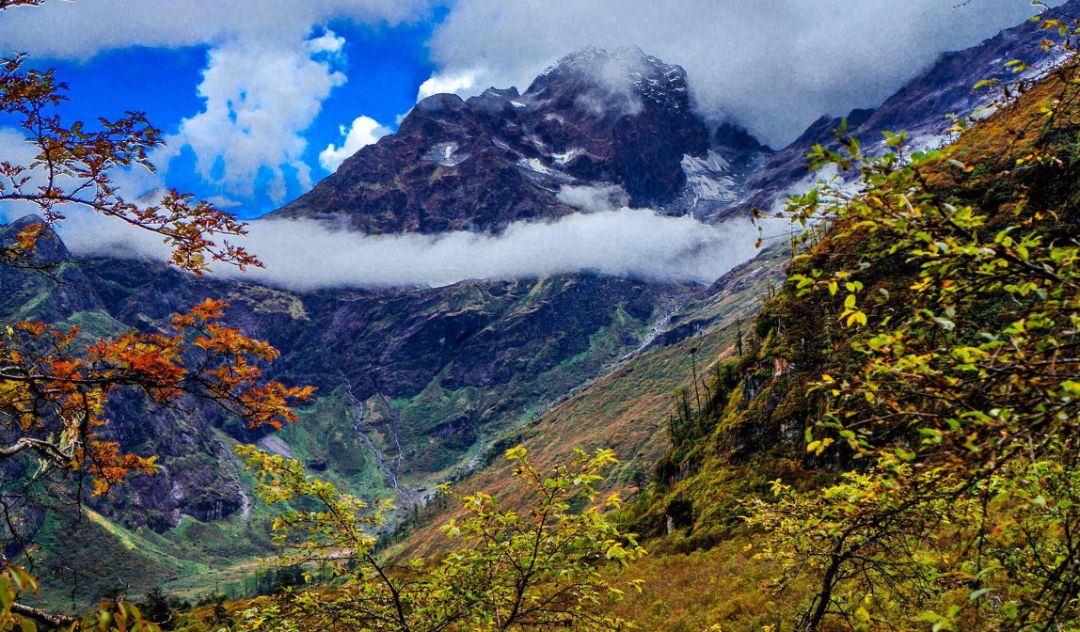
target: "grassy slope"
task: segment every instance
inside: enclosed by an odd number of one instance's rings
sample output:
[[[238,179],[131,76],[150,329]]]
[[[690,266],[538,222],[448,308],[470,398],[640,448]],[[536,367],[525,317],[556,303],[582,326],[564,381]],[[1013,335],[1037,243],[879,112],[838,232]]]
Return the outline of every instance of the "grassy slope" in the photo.
[[[828,348],[808,352],[835,324],[826,306],[785,293],[772,301],[755,323],[758,339],[746,356],[733,365],[733,376],[723,389],[729,394],[704,415],[705,433],[696,444],[668,456],[678,468],[692,474],[671,476],[652,501],[648,515],[657,520],[674,500],[688,500],[695,506],[691,532],[716,531],[721,524],[735,520],[731,496],[762,488],[766,481],[779,477],[809,485],[821,473],[804,467],[801,445],[803,429],[817,411],[804,394],[807,381],[829,372],[830,363],[848,361],[847,357]],[[1076,152],[1075,138],[1048,138],[1043,115],[1044,102],[1061,94],[1061,83],[1052,79],[1035,86],[1018,101],[995,116],[971,128],[954,144],[954,158],[975,168],[969,173],[945,172],[935,174],[932,185],[940,191],[976,203],[991,215],[1011,216],[1014,193],[1031,187],[1029,167],[1016,169],[1017,158],[1027,155],[1035,144],[1070,143],[1056,148],[1063,153]],[[829,268],[831,258],[850,260],[858,255],[861,242],[838,243],[826,237],[812,251],[806,267]],[[901,270],[867,288],[868,295],[881,286],[899,297],[913,280],[914,270]],[[1074,104],[1058,119],[1057,127],[1075,128],[1080,106]]]
[[[726,632],[738,631],[757,632],[772,624],[783,630],[786,596],[777,595],[762,587],[775,570],[772,565],[754,560],[743,539],[731,539],[709,549],[701,549],[687,553],[650,554],[626,569],[625,579],[642,579],[643,587],[640,593],[632,591],[614,609],[615,613],[636,624],[639,630],[679,632],[702,632],[717,624]]]
[[[675,320],[688,326],[701,325],[702,333],[665,347],[652,348],[622,364],[546,411],[541,412],[535,420],[492,443],[478,468],[457,485],[458,491],[485,489],[512,503],[524,501],[515,495],[508,464],[502,458],[503,450],[518,443],[529,449],[533,462],[542,468],[571,454],[574,449],[612,448],[621,462],[608,486],[634,494],[633,479],[648,472],[668,447],[664,423],[673,406],[672,391],[681,385],[692,384],[695,359],[690,350],[696,350],[696,369],[700,379],[710,372],[713,362],[732,354],[738,322],[751,318],[770,284],[775,284],[785,259],[784,248],[770,250],[726,275],[719,292],[690,302]],[[402,528],[392,550],[403,555],[438,553],[443,542],[437,528],[452,515],[445,503],[436,500]]]

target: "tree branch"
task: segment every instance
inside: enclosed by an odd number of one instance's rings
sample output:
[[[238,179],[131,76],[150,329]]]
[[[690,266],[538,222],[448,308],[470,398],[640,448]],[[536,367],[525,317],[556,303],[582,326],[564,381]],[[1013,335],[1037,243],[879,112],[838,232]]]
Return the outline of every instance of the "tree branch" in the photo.
[[[64,465],[70,461],[71,456],[65,454],[56,446],[46,441],[29,437],[22,437],[9,446],[0,446],[0,459],[10,458],[28,449],[33,449],[43,456],[59,464]]]
[[[42,609],[15,602],[11,605],[11,612],[55,627],[68,626],[77,622],[77,618],[57,613],[53,613]]]

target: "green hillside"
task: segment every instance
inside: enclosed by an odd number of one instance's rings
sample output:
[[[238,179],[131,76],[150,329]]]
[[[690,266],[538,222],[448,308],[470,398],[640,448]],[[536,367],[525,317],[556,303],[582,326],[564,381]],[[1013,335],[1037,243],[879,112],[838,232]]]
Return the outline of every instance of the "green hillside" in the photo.
[[[843,164],[861,169],[867,190],[828,208],[832,221],[812,225],[787,272],[788,280],[743,331],[743,354],[737,354],[731,325],[634,360],[512,437],[546,464],[566,454],[560,428],[582,446],[613,445],[626,465],[610,483],[634,497],[621,518],[649,539],[650,556],[633,564],[627,573],[644,580],[643,592],[629,596],[617,611],[651,630],[750,630],[812,616],[830,557],[813,549],[835,544],[839,532],[864,542],[867,561],[852,553],[823,611],[825,629],[874,629],[889,622],[938,629],[977,629],[1048,617],[1076,622],[1076,573],[1032,568],[1041,551],[1053,551],[1060,569],[1077,560],[1068,540],[1076,537],[1074,494],[1077,425],[1075,337],[1079,296],[1074,270],[1080,203],[1080,110],[1075,64],[1049,77],[993,117],[970,128],[949,149],[896,161],[890,157]],[[461,483],[516,502],[507,467],[497,460]],[[1065,468],[1031,481],[1021,462],[988,472],[979,464],[1020,457],[1006,448],[1018,432],[1037,470],[1050,459]],[[432,526],[416,530],[403,550],[432,552],[445,545]],[[978,407],[1030,397],[1031,408],[999,422],[1000,409]],[[1022,350],[1009,364],[993,364],[996,334]],[[701,354],[699,394],[686,377],[694,348]],[[981,576],[965,562],[971,545],[984,547]],[[823,196],[798,198],[794,207],[821,213]],[[994,530],[974,533],[962,522],[979,516]],[[868,494],[846,505],[829,494]],[[871,516],[881,521],[883,534],[858,521]],[[646,476],[632,469],[659,456]],[[949,497],[916,491],[937,484]],[[962,428],[986,417],[986,431]],[[904,556],[923,541],[936,548]],[[997,505],[978,506],[993,489]],[[1022,337],[1019,323],[1030,323],[1031,337]],[[887,335],[894,349],[881,357]],[[450,514],[428,517],[437,526]],[[665,370],[676,359],[681,370]]]

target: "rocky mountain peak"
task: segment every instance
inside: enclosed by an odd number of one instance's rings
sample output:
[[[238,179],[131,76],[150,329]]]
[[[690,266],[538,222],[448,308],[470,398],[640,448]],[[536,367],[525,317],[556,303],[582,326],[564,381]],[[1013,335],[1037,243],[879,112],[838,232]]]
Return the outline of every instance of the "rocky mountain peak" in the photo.
[[[737,123],[727,120],[716,127],[713,133],[713,147],[719,149],[726,149],[734,153],[755,153],[772,151],[763,144],[747,130]]]
[[[534,80],[523,94],[515,88],[492,88],[465,100],[453,94],[437,94],[422,100],[402,122],[397,133],[359,151],[310,192],[274,214],[279,217],[345,218],[351,226],[370,233],[463,230],[499,231],[513,221],[557,217],[576,211],[558,198],[561,186],[620,186],[633,206],[661,206],[683,198],[688,185],[685,158],[707,159],[711,137],[703,119],[691,109],[685,70],[631,47],[608,51],[592,47],[567,55]],[[714,178],[697,168],[698,180]],[[678,204],[675,213],[688,212],[685,204]]]
[[[685,70],[647,54],[635,46],[630,46],[610,52],[590,46],[564,57],[547,69],[530,85],[524,96],[539,105],[548,102],[560,103],[565,107],[567,100],[577,107],[591,110],[593,114],[617,118],[627,114],[636,115],[648,104],[667,109],[672,113],[689,110],[690,104]]]
[[[34,213],[30,213],[19,218],[7,225],[10,230],[20,231],[28,227],[39,224],[44,224],[45,220],[41,216]]]
[[[18,320],[37,319],[46,322],[56,322],[75,312],[95,309],[101,303],[78,265],[71,265],[72,255],[52,227],[46,226],[39,234],[33,251],[26,260],[16,265],[0,266],[0,290],[5,298],[0,304],[0,320],[10,323]],[[0,247],[11,247],[20,232],[31,226],[46,223],[38,214],[27,214],[6,225],[0,223]]]
[[[46,226],[39,235],[32,258],[32,263],[36,265],[56,264],[70,259],[70,253],[50,225]],[[11,245],[19,233],[29,227],[47,223],[41,216],[32,213],[23,216],[6,225],[0,225],[0,246]]]
[[[535,80],[526,92],[526,96],[536,99],[551,98],[569,91],[579,94],[583,92],[599,96],[622,97],[628,100],[645,99],[677,109],[689,108],[686,72],[679,66],[665,63],[658,58],[644,53],[637,45],[608,51],[594,47],[587,47],[564,57],[550,67]],[[639,107],[640,103],[628,103]]]

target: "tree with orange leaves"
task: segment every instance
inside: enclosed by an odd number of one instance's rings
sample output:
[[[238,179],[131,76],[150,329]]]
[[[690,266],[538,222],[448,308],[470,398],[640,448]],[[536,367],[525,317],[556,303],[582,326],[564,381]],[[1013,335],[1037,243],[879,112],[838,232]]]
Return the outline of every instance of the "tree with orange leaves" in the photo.
[[[126,453],[117,442],[106,439],[106,406],[112,396],[124,391],[139,393],[156,406],[171,407],[194,398],[212,403],[245,421],[249,427],[279,426],[296,418],[290,406],[311,396],[311,387],[290,387],[265,379],[262,367],[278,355],[267,342],[252,339],[222,322],[225,303],[208,299],[155,331],[133,331],[88,343],[77,327],[34,322],[14,323],[0,331],[0,468],[22,459],[40,472],[62,473],[74,481],[73,501],[79,505],[86,496],[101,496],[133,474],[153,474],[158,467],[154,456]],[[0,247],[0,265],[51,274],[51,266],[34,256],[42,239],[74,209],[96,213],[159,235],[171,249],[173,266],[198,276],[214,261],[244,267],[260,265],[254,256],[227,240],[245,233],[244,225],[229,213],[171,190],[157,204],[141,205],[124,198],[112,177],[118,169],[153,168],[148,153],[162,144],[161,135],[141,113],[129,112],[117,120],[99,119],[93,129],[80,121],[66,123],[54,110],[64,99],[65,85],[57,81],[53,72],[28,69],[23,55],[0,61],[0,112],[14,117],[36,156],[26,165],[0,159],[0,202],[28,204],[40,218]],[[81,624],[123,620],[127,629],[150,629],[127,604],[114,604],[82,622],[19,603],[18,593],[37,590],[33,578],[12,564],[0,547],[0,630],[33,627],[33,622],[76,628]],[[5,502],[0,532],[18,533],[20,522]],[[37,5],[39,0],[0,0],[0,12],[19,5]]]

